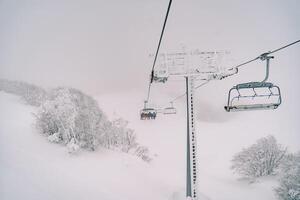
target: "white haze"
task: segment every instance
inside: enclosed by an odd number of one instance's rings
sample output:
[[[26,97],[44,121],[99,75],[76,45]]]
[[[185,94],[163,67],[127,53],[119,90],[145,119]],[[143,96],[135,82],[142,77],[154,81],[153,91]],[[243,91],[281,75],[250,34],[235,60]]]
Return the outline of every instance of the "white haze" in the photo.
[[[0,78],[19,79],[47,86],[66,85],[80,88],[91,93],[96,93],[134,89],[145,89],[153,60],[149,55],[154,53],[157,45],[168,1],[140,1],[136,0],[120,1],[103,1],[89,0],[85,1],[57,0],[0,0]],[[162,46],[162,52],[178,49],[182,43],[189,49],[212,50],[225,49],[230,50],[237,63],[254,57],[262,53],[298,39],[300,34],[300,15],[298,11],[300,4],[298,0],[289,0],[285,1],[275,0],[236,1],[232,0],[222,1],[175,0],[172,6]],[[294,46],[277,54],[272,67],[272,78],[285,85],[286,80],[297,81],[293,74],[299,74],[300,70],[298,58],[300,46]],[[248,66],[251,70],[242,71],[240,77],[246,79],[250,72],[254,73],[258,72],[258,63]],[[256,77],[262,77],[261,73]]]
[[[186,126],[185,97],[174,102],[179,114],[172,116],[158,116],[156,121],[140,121],[138,115],[146,94],[153,58],[148,55],[155,53],[168,2],[167,0],[0,0],[0,79],[21,80],[45,87],[68,86],[80,89],[96,98],[101,108],[111,117],[120,115],[129,121],[129,127],[135,129],[140,143],[147,146],[154,155],[153,163],[147,164],[130,156],[102,149],[93,153],[84,151],[78,156],[70,156],[64,153],[63,147],[48,143],[33,127],[35,108],[21,104],[20,98],[1,92],[0,97],[0,180],[0,198],[9,199],[86,199],[87,195],[92,199],[167,199],[176,191],[184,191],[185,175],[185,154]],[[221,81],[213,81],[198,90],[196,95],[197,133],[200,179],[200,192],[214,199],[257,199],[272,200],[276,197],[273,191],[275,181],[265,180],[249,185],[236,179],[229,170],[230,160],[235,153],[252,144],[258,139],[271,134],[291,152],[300,151],[300,88],[300,42],[298,44],[274,54],[275,59],[271,60],[270,80],[281,88],[283,103],[279,108],[273,111],[226,113],[223,108],[226,102],[228,89],[237,83],[264,79],[264,62],[258,61],[241,68],[238,74]],[[229,50],[236,64],[252,59],[263,53],[300,39],[300,0],[254,0],[250,1],[232,0],[174,0],[161,48],[161,52],[179,50],[183,44],[187,49],[212,50]],[[166,106],[169,100],[183,93],[185,89],[183,81],[171,81],[166,84],[153,84],[150,103]]]
[[[84,0],[0,0],[0,78],[25,81],[46,87],[67,86],[78,88],[90,94],[117,93],[131,91],[137,91],[141,104],[146,95],[146,91],[153,60],[149,55],[155,53],[168,1],[154,0],[141,1],[137,0],[118,1]],[[189,49],[212,50],[229,50],[236,64],[254,58],[260,54],[300,39],[300,15],[299,10],[300,4],[299,0],[264,0],[244,1],[232,0],[224,1],[174,0],[171,9],[160,52],[174,51],[184,45]],[[271,69],[270,80],[281,87],[284,102],[277,112],[257,112],[261,116],[256,120],[264,120],[269,119],[270,123],[266,125],[271,130],[281,131],[284,139],[284,133],[292,134],[295,139],[295,146],[300,146],[299,125],[300,111],[299,107],[300,91],[298,87],[300,83],[299,77],[300,71],[300,45],[298,44],[274,54],[275,59],[271,61]],[[231,86],[240,82],[263,79],[264,74],[264,63],[258,61],[248,65],[241,69],[238,75],[226,79],[222,81],[212,82],[198,91],[199,118],[204,121],[223,122],[248,114],[229,114],[224,112],[222,107],[226,101],[227,91]],[[169,102],[161,96],[162,92],[169,96],[174,97],[184,92],[184,82],[172,82],[163,87],[156,85],[152,89],[153,101]]]

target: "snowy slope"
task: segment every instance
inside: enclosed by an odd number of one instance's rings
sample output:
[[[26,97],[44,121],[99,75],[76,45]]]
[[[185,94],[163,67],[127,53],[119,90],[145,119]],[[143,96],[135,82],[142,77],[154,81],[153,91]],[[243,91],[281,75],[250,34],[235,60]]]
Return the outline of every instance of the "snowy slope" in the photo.
[[[154,160],[149,164],[142,161],[136,157],[122,153],[99,149],[95,152],[81,152],[77,155],[70,156],[62,146],[49,143],[46,138],[38,134],[33,125],[35,119],[31,113],[36,109],[22,104],[18,97],[0,92],[0,200],[17,199],[64,199],[139,200],[161,200],[180,199],[184,196],[185,178],[185,113],[183,103],[178,105],[178,115],[168,116],[169,117],[159,115],[156,121],[139,121],[138,111],[142,105],[143,96],[135,92],[101,95],[97,99],[101,108],[112,118],[116,115],[129,119],[129,126],[135,129],[139,143],[149,147]],[[261,180],[257,183],[249,185],[248,183],[238,180],[229,169],[230,161],[233,154],[261,137],[271,133],[280,139],[280,131],[271,131],[277,127],[265,126],[255,119],[256,113],[251,114],[243,114],[243,118],[239,117],[234,117],[229,121],[218,123],[207,121],[199,120],[197,126],[198,130],[199,176],[199,191],[211,200],[275,200],[276,198],[273,192],[276,182],[271,178]],[[285,145],[296,146],[292,135],[287,135]],[[264,127],[260,132],[255,129],[260,126]],[[250,125],[248,121],[255,122],[255,126]]]
[[[243,118],[233,117],[233,121],[228,121],[221,123],[215,123],[199,120],[197,124],[198,155],[199,176],[199,191],[207,196],[212,200],[238,200],[243,199],[272,200],[276,199],[273,189],[277,184],[274,178],[270,178],[259,180],[259,183],[249,185],[248,183],[238,180],[238,177],[233,175],[229,168],[231,159],[233,155],[244,147],[255,142],[259,138],[271,133],[263,128],[261,131],[253,130],[248,120],[251,120],[255,123],[255,118],[258,115],[253,112]],[[138,134],[138,140],[142,143],[149,146],[153,153],[158,154],[157,158],[153,161],[168,181],[170,185],[174,185],[174,190],[184,192],[185,182],[185,157],[186,127],[184,101],[177,105],[178,111],[178,115],[159,115],[155,121],[140,121],[136,110],[141,109],[143,96],[135,92],[127,94],[109,94],[106,96],[100,96],[98,102],[103,109],[113,117],[116,112],[120,115],[130,120],[130,126],[134,128]],[[261,124],[252,127],[265,127]],[[277,138],[277,132],[273,132]]]
[[[18,97],[1,93],[0,94],[0,169],[0,200],[7,200],[19,199],[30,200],[37,199],[62,200],[70,199],[74,200],[93,199],[113,200],[124,199],[128,200],[137,199],[165,199],[169,197],[171,190],[169,185],[163,182],[159,175],[157,176],[150,165],[140,160],[139,158],[122,153],[109,151],[104,149],[100,149],[95,152],[80,152],[80,155],[71,156],[67,153],[65,148],[59,145],[51,144],[42,136],[37,133],[33,126],[34,119],[31,113],[35,111],[35,108],[23,105]]]

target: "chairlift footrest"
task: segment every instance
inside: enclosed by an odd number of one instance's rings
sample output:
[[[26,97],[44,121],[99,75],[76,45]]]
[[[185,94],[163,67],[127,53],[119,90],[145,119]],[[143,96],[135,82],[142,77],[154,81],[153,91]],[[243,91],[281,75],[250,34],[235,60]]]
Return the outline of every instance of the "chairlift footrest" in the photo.
[[[228,106],[224,106],[225,110],[228,112],[234,111],[238,111],[255,110],[269,110],[278,108],[279,104],[254,104],[250,105],[242,105]]]

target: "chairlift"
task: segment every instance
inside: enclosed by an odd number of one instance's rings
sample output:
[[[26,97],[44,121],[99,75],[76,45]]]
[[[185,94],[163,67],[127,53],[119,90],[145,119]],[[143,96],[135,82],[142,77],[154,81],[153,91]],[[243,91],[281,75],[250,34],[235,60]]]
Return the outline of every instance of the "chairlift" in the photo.
[[[173,102],[172,101],[170,106],[163,109],[163,114],[176,114],[177,112],[176,108],[173,106]]]
[[[153,108],[147,107],[147,101],[144,102],[144,107],[140,112],[140,119],[143,120],[153,120],[155,119],[157,114],[157,110]]]
[[[258,110],[266,110],[277,109],[281,102],[281,95],[279,87],[270,82],[266,82],[268,78],[269,74],[269,60],[275,58],[272,56],[267,56],[266,54],[262,54],[260,57],[261,60],[266,60],[266,75],[263,81],[259,82],[254,82],[242,83],[237,85],[233,87],[229,90],[227,106],[223,106],[227,112],[235,111]]]

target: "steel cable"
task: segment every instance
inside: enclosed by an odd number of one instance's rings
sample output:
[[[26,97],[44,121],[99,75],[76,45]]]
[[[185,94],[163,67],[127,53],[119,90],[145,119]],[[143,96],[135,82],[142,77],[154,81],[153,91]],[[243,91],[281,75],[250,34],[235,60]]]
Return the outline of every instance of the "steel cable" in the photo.
[[[298,40],[289,44],[279,48],[275,50],[264,53],[257,57],[253,59],[243,63],[231,68],[229,68],[229,70],[238,69],[240,67],[250,63],[259,59],[262,59],[266,57],[267,55],[272,54],[286,48],[295,44],[299,42],[300,42],[300,40]]]
[[[150,97],[151,85],[153,81],[154,71],[155,66],[157,58],[161,43],[163,36],[167,21],[171,5],[172,4],[172,0],[170,0],[169,3],[167,10],[167,11],[164,22],[160,37],[158,45],[155,56],[151,72],[151,77],[149,83],[147,97],[147,101],[145,102],[148,102]]]

